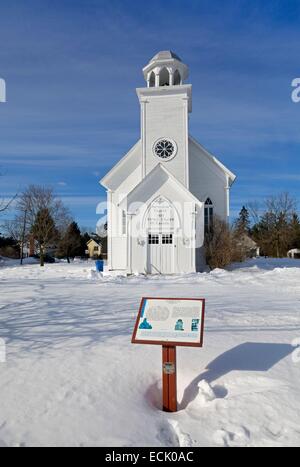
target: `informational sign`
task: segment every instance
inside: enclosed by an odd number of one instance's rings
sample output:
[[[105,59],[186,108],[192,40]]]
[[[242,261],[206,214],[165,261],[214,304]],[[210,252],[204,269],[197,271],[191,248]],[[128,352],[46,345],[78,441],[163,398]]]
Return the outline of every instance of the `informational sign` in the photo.
[[[168,233],[173,232],[174,228],[174,209],[168,201],[163,198],[160,198],[153,202],[149,211],[148,218],[147,223],[148,221],[147,229],[149,232],[158,233]]]
[[[203,343],[205,300],[196,298],[143,298],[140,307],[131,343],[164,345],[175,346],[189,346],[202,347]]]

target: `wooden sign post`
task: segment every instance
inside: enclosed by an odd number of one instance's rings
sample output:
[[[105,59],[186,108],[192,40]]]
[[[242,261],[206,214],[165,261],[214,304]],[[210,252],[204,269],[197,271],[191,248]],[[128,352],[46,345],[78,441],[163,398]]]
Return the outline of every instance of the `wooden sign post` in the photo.
[[[167,412],[177,412],[177,380],[176,357],[176,346],[170,346],[162,345],[162,370],[163,392],[163,410]]]
[[[162,345],[162,380],[163,384],[162,405],[164,411],[171,412],[177,412],[177,380],[176,357],[176,346],[203,347],[205,303],[205,299],[179,298],[143,298],[141,302],[139,311],[132,338],[132,343],[143,344]]]

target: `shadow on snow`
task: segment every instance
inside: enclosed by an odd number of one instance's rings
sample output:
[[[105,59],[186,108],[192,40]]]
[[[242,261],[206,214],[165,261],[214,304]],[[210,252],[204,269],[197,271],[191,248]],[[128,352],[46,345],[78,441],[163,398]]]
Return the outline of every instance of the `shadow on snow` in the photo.
[[[278,363],[289,355],[295,350],[293,346],[287,344],[269,343],[256,343],[248,342],[237,346],[227,351],[219,356],[208,365],[205,372],[198,375],[185,389],[182,400],[179,406],[180,411],[184,409],[198,396],[198,385],[200,381],[205,380],[210,383],[227,374],[233,371],[262,372],[267,372]],[[215,387],[217,397],[226,397],[226,392],[225,387],[223,393],[218,394],[218,387]]]

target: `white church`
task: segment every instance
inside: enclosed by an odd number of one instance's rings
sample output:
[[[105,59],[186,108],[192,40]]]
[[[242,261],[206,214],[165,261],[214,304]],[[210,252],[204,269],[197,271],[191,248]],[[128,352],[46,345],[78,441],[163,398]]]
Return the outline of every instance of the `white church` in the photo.
[[[192,110],[192,84],[184,84],[188,76],[188,68],[177,55],[170,51],[161,51],[142,69],[147,86],[136,90],[141,110],[141,138],[130,150],[104,177],[100,182],[107,189],[107,217],[108,257],[106,272],[110,274],[163,274],[201,272],[205,267],[204,241],[206,232],[210,227],[214,214],[227,221],[229,217],[229,201],[230,189],[236,176],[189,134],[189,115]]]

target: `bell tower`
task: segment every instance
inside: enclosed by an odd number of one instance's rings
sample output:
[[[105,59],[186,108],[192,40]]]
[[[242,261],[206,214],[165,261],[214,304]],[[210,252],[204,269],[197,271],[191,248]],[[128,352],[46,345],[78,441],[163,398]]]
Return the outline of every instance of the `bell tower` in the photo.
[[[184,83],[188,76],[188,68],[177,55],[170,51],[162,51],[155,55],[144,68],[143,73],[148,87],[136,89],[141,107],[141,130],[142,152],[142,179],[158,164],[163,164],[185,187],[189,189],[189,164],[188,149],[189,134],[188,121],[192,106],[192,86]]]

